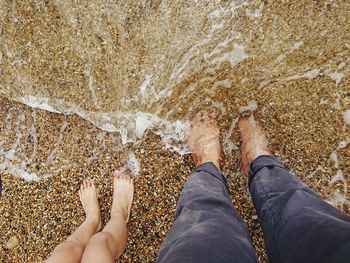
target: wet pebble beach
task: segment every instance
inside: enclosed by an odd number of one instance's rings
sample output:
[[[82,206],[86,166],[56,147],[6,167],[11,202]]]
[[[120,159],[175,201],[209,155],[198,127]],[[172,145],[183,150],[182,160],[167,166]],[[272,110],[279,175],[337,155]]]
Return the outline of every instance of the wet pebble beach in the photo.
[[[45,142],[37,150],[37,163],[44,163],[56,142],[63,122],[68,122],[65,134],[50,165],[44,168],[32,167],[32,169],[46,169],[54,171],[54,175],[37,181],[27,182],[6,172],[2,173],[3,185],[3,195],[0,200],[1,208],[0,248],[2,262],[41,262],[50,255],[55,246],[66,239],[83,221],[84,215],[77,193],[81,181],[87,177],[93,178],[98,186],[99,200],[101,206],[103,222],[107,222],[111,205],[112,187],[111,173],[124,165],[128,149],[123,153],[113,148],[118,135],[105,133],[102,142],[100,131],[87,122],[74,115],[64,116],[36,110],[38,128],[37,140]],[[125,252],[119,262],[154,262],[161,243],[172,224],[178,197],[183,186],[194,167],[190,155],[180,156],[163,147],[158,136],[150,132],[144,141],[133,149],[136,157],[140,162],[141,170],[137,178],[134,202],[129,227],[129,241]],[[308,165],[311,163],[332,167],[332,161],[322,156],[322,149],[313,149],[309,146],[297,147],[294,140],[282,144],[271,137],[273,149],[298,176],[304,180],[324,197],[329,199],[332,191],[328,184],[329,178],[337,171],[333,169],[317,169]],[[249,227],[260,262],[267,262],[264,250],[262,231],[247,190],[247,179],[240,171],[240,161],[239,150],[236,155],[228,158],[223,155],[223,172],[228,176],[233,203]],[[32,108],[2,99],[2,119],[14,107],[18,114],[22,114],[32,123]],[[349,151],[341,149],[339,157],[344,173],[349,172]],[[239,133],[234,131],[232,141],[239,147]],[[16,247],[7,248],[7,242],[12,239]],[[341,208],[350,215],[348,204]],[[14,136],[15,132],[9,132],[7,140]],[[342,191],[342,185],[338,185],[338,191]],[[19,118],[14,112],[13,119]],[[300,143],[305,146],[305,141]]]
[[[272,151],[292,172],[331,204],[350,215],[350,26],[350,1],[158,1],[128,1],[124,2],[95,0],[84,3],[80,1],[0,1],[0,172],[3,190],[0,199],[0,263],[43,262],[60,242],[64,241],[85,219],[77,192],[82,181],[86,177],[96,180],[103,224],[108,221],[112,198],[112,172],[129,164],[136,179],[134,200],[129,225],[129,238],[125,252],[117,262],[154,262],[162,242],[171,227],[179,194],[195,165],[183,139],[191,119],[198,111],[215,109],[218,113],[222,148],[222,171],[228,178],[233,204],[247,224],[260,262],[267,262],[261,226],[250,198],[246,178],[241,171],[239,132],[236,125],[240,117],[248,117],[259,122],[266,131]]]

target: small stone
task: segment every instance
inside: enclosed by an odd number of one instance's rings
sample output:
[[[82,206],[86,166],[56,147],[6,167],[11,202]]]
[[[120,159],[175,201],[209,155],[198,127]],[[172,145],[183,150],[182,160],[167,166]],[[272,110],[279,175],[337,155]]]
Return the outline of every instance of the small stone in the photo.
[[[13,249],[19,245],[19,242],[16,236],[12,236],[7,242],[5,247],[10,250]]]

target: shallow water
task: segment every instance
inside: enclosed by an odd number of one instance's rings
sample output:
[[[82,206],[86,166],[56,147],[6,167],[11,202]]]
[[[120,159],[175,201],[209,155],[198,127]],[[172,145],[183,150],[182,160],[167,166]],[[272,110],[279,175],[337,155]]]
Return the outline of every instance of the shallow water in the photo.
[[[149,128],[161,136],[165,145],[182,154],[189,151],[182,142],[189,118],[198,110],[204,108],[214,108],[231,123],[223,132],[225,154],[230,155],[238,148],[230,141],[238,114],[247,111],[264,111],[266,106],[274,104],[276,111],[285,111],[284,116],[295,116],[297,124],[302,114],[322,113],[325,120],[332,113],[343,115],[344,133],[348,124],[349,92],[348,80],[349,66],[349,47],[348,1],[320,1],[306,4],[295,2],[282,4],[263,1],[130,1],[126,2],[104,1],[91,1],[87,4],[80,1],[38,1],[17,3],[10,1],[0,1],[2,33],[1,37],[0,64],[2,73],[0,90],[1,95],[33,107],[62,114],[77,114],[103,130],[110,132],[119,132],[122,144],[139,142]],[[27,171],[17,172],[16,164],[12,162],[21,141],[21,132],[17,129],[17,140],[11,149],[2,149],[1,154],[6,161],[1,167],[20,177],[30,180],[44,176]],[[341,149],[347,148],[349,136],[335,134]],[[36,155],[35,126],[27,126],[34,142],[32,155]],[[66,127],[64,122],[61,129],[61,137]],[[302,90],[296,90],[295,86],[304,86]],[[291,106],[296,112],[287,112]],[[334,117],[329,117],[327,121],[332,122]],[[24,122],[19,116],[18,123]]]
[[[323,112],[326,118],[330,113],[343,114],[344,125],[348,124],[349,92],[348,80],[349,66],[349,45],[348,2],[319,1],[306,4],[295,2],[282,4],[259,1],[130,1],[126,2],[104,1],[91,1],[87,4],[80,1],[38,1],[17,3],[10,1],[0,1],[2,32],[1,38],[0,63],[2,73],[0,90],[1,95],[39,109],[66,114],[77,114],[103,130],[110,132],[120,132],[122,144],[139,142],[149,128],[161,136],[165,145],[181,153],[189,152],[182,142],[189,118],[198,110],[204,108],[214,108],[232,124],[223,131],[225,154],[230,155],[237,148],[230,140],[238,114],[247,111],[264,111],[265,107],[273,104],[277,111],[285,111],[284,115],[312,114],[316,111]],[[0,167],[30,181],[43,176],[29,171],[16,172],[16,164],[12,162],[21,139],[21,132],[17,131],[18,139],[10,150],[1,149],[1,154],[7,162]],[[349,137],[337,134],[338,144],[347,145]],[[35,125],[28,128],[35,146]],[[288,107],[299,108],[305,107],[298,112],[288,112]],[[64,122],[60,128],[62,137],[66,126]],[[295,90],[295,85],[304,86],[303,90]]]

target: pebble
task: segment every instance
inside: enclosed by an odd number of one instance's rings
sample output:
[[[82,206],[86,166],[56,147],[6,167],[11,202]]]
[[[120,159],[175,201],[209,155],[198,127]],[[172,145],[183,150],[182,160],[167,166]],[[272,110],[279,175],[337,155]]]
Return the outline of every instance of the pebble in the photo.
[[[19,244],[19,242],[16,236],[12,236],[7,242],[5,246],[6,248],[10,250],[16,248]]]

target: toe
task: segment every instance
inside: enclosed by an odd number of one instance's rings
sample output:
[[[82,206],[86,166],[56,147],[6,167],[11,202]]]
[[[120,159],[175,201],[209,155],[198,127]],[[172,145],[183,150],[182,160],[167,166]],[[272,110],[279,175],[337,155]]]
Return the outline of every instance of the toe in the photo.
[[[214,126],[218,125],[217,124],[217,120],[214,118],[212,118],[210,117],[209,123]]]
[[[94,180],[92,179],[90,179],[89,182],[90,187],[94,187],[95,185],[94,184]]]
[[[125,173],[124,175],[124,179],[128,181],[130,180],[130,174],[129,173]]]
[[[115,170],[113,174],[114,178],[117,179],[120,177],[120,170]]]
[[[195,126],[198,121],[197,120],[197,115],[196,117],[192,119],[190,125],[190,129],[191,129]]]
[[[209,115],[210,118],[214,120],[217,120],[218,118],[218,114],[216,110],[212,110]]]
[[[248,119],[246,118],[240,118],[238,122],[238,126],[241,130],[245,128],[246,127],[248,123]]]
[[[113,176],[114,176],[114,180],[118,180],[120,175],[115,173]]]
[[[208,112],[207,111],[203,111],[202,118],[202,122],[209,123],[210,122],[210,118]]]
[[[195,117],[192,121],[192,126],[195,126],[199,124],[197,123],[200,123],[202,119],[202,111],[201,111],[197,113]]]

